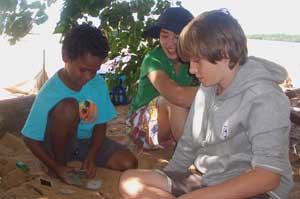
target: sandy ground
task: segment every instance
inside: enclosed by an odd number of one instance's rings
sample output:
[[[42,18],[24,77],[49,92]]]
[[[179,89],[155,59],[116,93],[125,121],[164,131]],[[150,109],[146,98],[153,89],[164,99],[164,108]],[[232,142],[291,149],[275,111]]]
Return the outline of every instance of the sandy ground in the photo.
[[[45,166],[36,159],[33,155],[26,147],[21,139],[13,133],[6,132],[0,140],[0,199],[68,199],[79,198],[116,199],[120,199],[117,189],[118,182],[121,172],[100,168],[98,169],[96,179],[102,180],[102,185],[100,189],[96,191],[92,191],[79,188],[61,183],[58,179],[52,178],[47,175]],[[139,168],[161,168],[166,164],[172,153],[172,147],[166,150],[138,153],[136,149],[130,143],[129,146],[137,156],[139,161]],[[125,127],[124,119],[128,110],[127,106],[117,106],[118,118],[110,122],[108,126],[108,136],[124,144],[128,144],[129,140],[124,133]],[[17,161],[22,161],[28,165],[31,171],[27,174],[15,166]],[[51,182],[52,186],[41,185],[40,178]],[[67,194],[61,194],[62,190],[66,190],[73,193]],[[72,166],[80,166],[79,162],[72,162]]]
[[[118,181],[120,176],[120,172],[110,170],[101,168],[98,169],[96,179],[100,179],[103,183],[101,188],[97,191],[93,191],[82,189],[64,184],[58,180],[47,176],[45,168],[31,153],[26,147],[20,138],[11,133],[6,133],[0,140],[0,199],[69,199],[78,198],[101,199],[119,199],[117,188]],[[139,153],[129,143],[129,146],[136,154],[139,160],[139,168],[160,168],[165,165],[171,156],[172,152],[172,148],[165,150],[161,150]],[[124,135],[125,127],[124,118],[128,110],[128,106],[117,106],[118,117],[109,123],[108,128],[108,136],[122,143],[128,144],[129,142],[128,138]],[[300,163],[300,157],[294,153],[291,147],[291,160],[294,172],[293,174],[296,184],[290,198],[293,199],[300,199],[300,179],[299,175]],[[15,166],[17,161],[23,161],[29,166],[30,170],[29,175],[23,172]],[[41,185],[40,178],[51,181],[52,186]],[[60,193],[65,190],[71,192],[68,194]],[[79,162],[73,162],[72,165],[79,165]],[[300,132],[300,131],[294,127],[294,131]]]

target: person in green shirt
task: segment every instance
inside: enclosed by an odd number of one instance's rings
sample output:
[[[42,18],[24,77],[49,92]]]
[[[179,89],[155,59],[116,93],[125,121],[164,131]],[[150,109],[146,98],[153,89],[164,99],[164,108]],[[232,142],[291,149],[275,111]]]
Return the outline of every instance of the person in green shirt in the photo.
[[[159,18],[158,23],[146,29],[144,33],[144,37],[159,38],[160,46],[155,48],[146,55],[142,63],[140,73],[138,91],[131,104],[127,124],[132,140],[141,148],[145,149],[162,148],[168,143],[173,140],[177,141],[180,137],[188,112],[193,100],[198,87],[197,81],[189,72],[189,65],[182,62],[177,54],[177,42],[178,36],[184,27],[194,17],[189,11],[181,7],[172,7],[165,10]]]

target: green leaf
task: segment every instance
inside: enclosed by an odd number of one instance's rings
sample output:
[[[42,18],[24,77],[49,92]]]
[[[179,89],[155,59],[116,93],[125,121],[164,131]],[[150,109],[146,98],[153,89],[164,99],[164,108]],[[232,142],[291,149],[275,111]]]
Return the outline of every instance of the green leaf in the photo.
[[[0,0],[0,11],[1,11],[0,13],[5,12],[11,12],[15,11],[18,4],[18,0]]]
[[[34,1],[36,2],[32,2],[32,3],[28,5],[28,8],[34,9],[38,9],[42,7],[42,3],[39,1]]]
[[[40,17],[34,19],[34,24],[35,22],[38,26],[39,25],[43,23],[48,20],[48,16],[46,15],[44,15]]]
[[[38,10],[35,15],[35,17],[41,17],[45,15],[46,15],[45,11],[41,9],[42,10]]]
[[[107,33],[111,49],[109,53],[109,59],[113,60],[118,57],[124,57],[130,54],[134,54],[128,62],[120,61],[116,64],[119,64],[114,73],[107,74],[107,83],[110,88],[118,83],[118,78],[121,74],[126,76],[124,85],[128,90],[128,96],[130,100],[136,94],[137,88],[137,83],[139,76],[140,68],[144,55],[160,43],[156,40],[143,38],[142,33],[148,25],[155,23],[157,16],[161,14],[164,9],[171,6],[171,0],[129,0],[125,1],[115,0],[63,0],[63,7],[60,16],[53,33],[62,33],[62,36],[72,28],[78,25],[79,19],[88,22],[89,17],[99,17],[101,26]],[[32,0],[27,2],[27,0],[0,0],[0,33],[9,36],[9,43],[14,44],[31,31],[33,23],[39,25],[45,22],[48,18],[45,12],[46,8],[54,3],[57,0]],[[175,5],[181,5],[181,1],[177,1]],[[124,49],[128,51],[125,53]]]

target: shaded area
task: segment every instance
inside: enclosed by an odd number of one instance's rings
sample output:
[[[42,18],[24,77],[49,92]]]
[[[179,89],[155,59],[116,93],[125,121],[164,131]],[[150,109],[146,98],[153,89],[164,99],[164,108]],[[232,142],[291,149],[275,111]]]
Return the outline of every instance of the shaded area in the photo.
[[[2,118],[0,126],[2,137],[0,140],[0,198],[5,199],[28,199],[45,197],[53,199],[91,198],[100,199],[119,199],[119,195],[117,189],[119,179],[121,172],[100,168],[98,169],[96,179],[102,180],[103,184],[99,190],[93,191],[82,189],[64,184],[57,179],[49,177],[46,170],[45,166],[37,160],[29,150],[28,150],[19,136],[19,132],[23,125],[30,109],[34,96],[28,96],[26,97],[21,97],[7,101],[7,100],[0,101],[0,118]],[[114,120],[108,123],[108,136],[121,143],[128,145],[138,158],[139,162],[139,168],[151,169],[152,168],[161,168],[166,165],[171,157],[173,149],[171,147],[165,150],[159,150],[148,152],[139,152],[129,140],[128,136],[125,133],[125,119],[130,106],[116,106],[118,117]],[[290,158],[293,168],[293,175],[295,182],[295,187],[290,197],[292,199],[300,198],[300,178],[299,174],[300,164],[300,126],[293,123],[291,133]],[[27,174],[15,166],[17,161],[22,161],[29,166],[30,172]],[[300,106],[300,97],[296,96],[290,98],[292,106]],[[41,185],[39,178],[51,181],[52,187]],[[71,165],[75,166],[79,166],[80,162],[72,162]]]
[[[11,99],[1,100],[0,101],[0,135],[7,131],[12,132],[20,132],[26,120],[28,114],[32,105],[33,101],[35,97],[34,95],[30,96],[24,96]]]

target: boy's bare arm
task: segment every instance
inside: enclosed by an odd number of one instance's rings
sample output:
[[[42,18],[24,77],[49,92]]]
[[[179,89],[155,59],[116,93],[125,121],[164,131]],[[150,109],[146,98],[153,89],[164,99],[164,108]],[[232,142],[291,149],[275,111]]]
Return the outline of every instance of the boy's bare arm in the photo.
[[[174,80],[170,79],[166,73],[158,70],[159,71],[154,71],[149,73],[148,76],[149,79],[153,85],[159,92],[162,96],[166,98],[169,102],[175,105],[186,108],[190,108],[191,105],[193,101],[198,88],[199,87],[185,86],[179,86]]]
[[[45,150],[42,142],[31,139],[23,136],[24,141],[33,154],[41,161],[52,171],[62,180],[66,182],[64,174],[67,170],[71,170],[71,168],[68,169],[68,168],[63,165],[59,165],[58,162],[57,162],[49,156],[49,155]]]
[[[257,167],[253,170],[243,174],[230,180],[229,180],[217,185],[205,188],[200,189],[190,193],[183,195],[177,199],[213,199],[217,198],[230,199],[239,199],[246,198],[258,195],[265,193],[274,189],[279,185],[280,181],[280,175],[262,168]]]
[[[106,123],[104,124],[99,124],[94,126],[92,137],[92,144],[89,150],[88,155],[92,155],[96,157],[97,154],[102,144],[102,143],[106,136],[106,131],[107,127]]]
[[[99,124],[94,126],[92,137],[92,142],[91,146],[83,163],[82,168],[87,171],[87,175],[90,177],[94,177],[96,174],[96,157],[106,136],[106,124]]]

